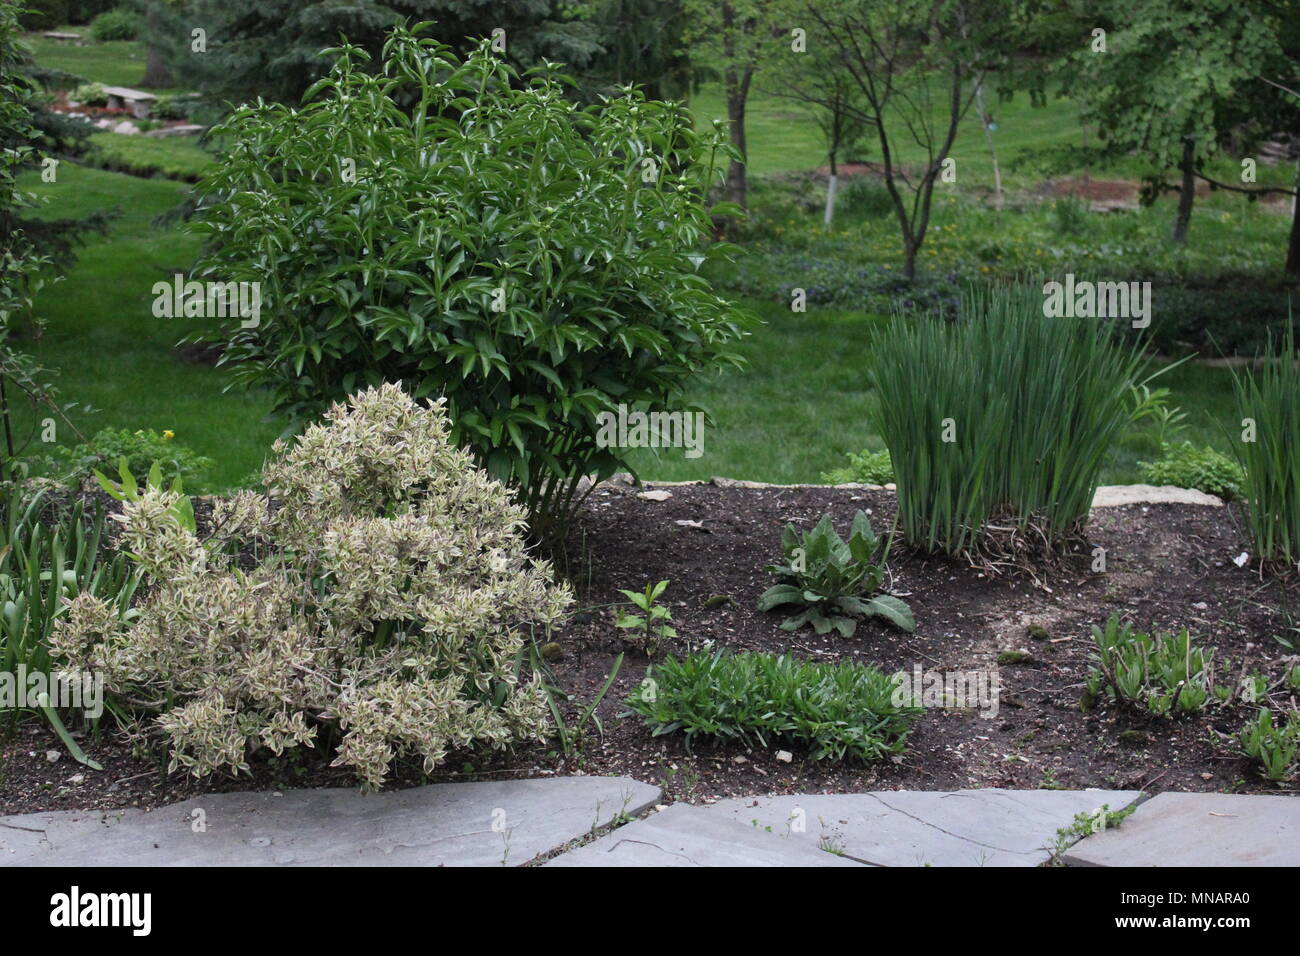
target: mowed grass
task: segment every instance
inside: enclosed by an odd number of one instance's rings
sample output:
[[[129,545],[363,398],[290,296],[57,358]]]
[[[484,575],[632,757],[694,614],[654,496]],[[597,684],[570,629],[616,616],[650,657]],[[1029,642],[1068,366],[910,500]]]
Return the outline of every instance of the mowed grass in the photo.
[[[110,132],[93,133],[89,140],[93,148],[89,160],[92,164],[105,166],[114,170],[145,176],[160,176],[166,178],[195,182],[210,168],[214,160],[212,155],[197,145],[198,136],[168,137],[129,136]]]
[[[177,228],[158,227],[152,220],[181,202],[186,188],[172,181],[143,179],[64,163],[56,184],[42,184],[35,175],[24,177],[23,186],[49,198],[44,215],[76,217],[96,209],[119,208],[122,213],[107,237],[92,237],[65,280],[44,288],[35,305],[48,324],[40,341],[20,343],[44,365],[56,371],[53,378],[63,400],[91,406],[99,411],[74,410],[70,418],[88,436],[103,427],[171,429],[179,442],[216,461],[208,482],[214,490],[235,486],[260,466],[280,428],[263,420],[270,408],[262,396],[241,390],[223,391],[229,376],[224,370],[182,363],[173,347],[189,330],[182,320],[159,319],[152,316],[153,283],[189,269],[197,253],[198,241]],[[62,426],[57,432],[60,444],[75,444],[77,438]],[[19,424],[30,427],[30,410],[19,409]]]
[[[1025,94],[1002,102],[989,90],[985,102],[996,127],[991,133],[1005,191],[1028,189],[1048,175],[1042,160],[1042,151],[1083,145],[1084,139],[1075,102],[1052,96],[1041,106],[1033,106]],[[756,176],[817,168],[827,165],[825,141],[810,109],[797,101],[773,92],[774,81],[759,74],[747,102],[746,117],[749,173]],[[962,120],[950,155],[955,161],[955,183],[945,186],[960,194],[965,189],[990,190],[994,184],[992,155],[978,112],[972,107]],[[691,95],[689,104],[699,127],[728,118],[721,84],[710,83]],[[1138,158],[1128,157],[1086,171],[1093,178],[1138,179],[1148,170]],[[926,152],[903,130],[890,139],[896,163],[921,164],[927,160]],[[1258,166],[1258,184],[1291,186],[1294,170],[1288,166]],[[1210,173],[1225,182],[1238,182],[1241,171],[1239,159],[1223,157],[1207,165]],[[878,162],[882,159],[874,131],[858,147],[839,159]],[[931,115],[937,137],[947,125],[947,114],[937,103]],[[1173,171],[1166,172],[1169,182],[1177,181]],[[1095,130],[1090,140],[1095,146]]]
[[[43,66],[63,70],[81,77],[88,82],[140,89],[145,70],[146,56],[143,44],[137,41],[122,41],[96,42],[90,39],[90,25],[60,27],[58,31],[78,33],[83,37],[80,45],[69,42],[47,39],[36,33],[27,35],[26,41],[33,51],[36,62]],[[163,92],[172,89],[150,88],[154,92]]]
[[[682,449],[639,450],[632,454],[632,463],[644,480],[701,480],[716,476],[782,483],[819,482],[823,472],[846,465],[845,454],[884,446],[871,424],[877,403],[862,371],[873,337],[884,324],[884,318],[857,311],[815,308],[799,315],[776,303],[750,299],[743,303],[765,321],[739,348],[749,363],[748,369],[701,377],[688,397],[711,411],[716,427],[706,430],[701,457],[687,460]],[[1171,388],[1172,400],[1188,416],[1180,437],[1228,451],[1224,429],[1233,419],[1231,374],[1225,369],[1186,364],[1167,370],[1152,384]],[[1137,463],[1159,454],[1159,437],[1153,421],[1136,424],[1111,451],[1102,482],[1113,484],[1141,481]],[[1160,368],[1152,363],[1147,374]]]
[[[216,460],[210,485],[217,490],[241,483],[260,465],[280,427],[264,420],[270,404],[257,394],[222,391],[229,378],[225,371],[180,363],[173,346],[188,331],[180,321],[152,317],[152,284],[191,267],[198,244],[179,227],[158,227],[152,220],[181,201],[186,187],[176,182],[82,168],[64,163],[57,184],[42,184],[32,175],[23,185],[49,197],[48,216],[75,216],[116,205],[124,211],[107,238],[93,237],[66,280],[44,290],[36,305],[49,324],[41,341],[26,344],[55,374],[65,400],[94,406],[99,412],[75,411],[72,419],[86,435],[106,426],[174,430],[177,440]],[[706,433],[702,458],[686,460],[680,449],[635,452],[632,460],[644,478],[666,480],[702,479],[715,475],[778,482],[816,482],[825,471],[842,466],[847,453],[881,446],[869,423],[876,402],[863,383],[862,367],[883,318],[858,310],[814,307],[800,315],[777,303],[754,300],[746,304],[765,320],[740,347],[750,362],[747,370],[700,377],[689,397],[712,410],[717,426]],[[751,169],[758,174],[813,167],[825,163],[816,125],[797,105],[758,91],[750,102]],[[1230,375],[1222,370],[1186,364],[1161,379],[1189,416],[1185,437],[1222,448],[1227,444],[1219,426],[1232,420]],[[1016,101],[996,106],[1000,157],[1006,165],[1018,150],[1070,139],[1078,132],[1071,105],[1054,100],[1040,110]],[[143,54],[134,43],[73,46],[38,40],[38,59],[101,82],[135,86],[143,70]],[[190,141],[96,136],[121,157],[173,174],[198,173],[212,160]],[[1134,429],[1112,452],[1106,482],[1138,481],[1136,461],[1155,455],[1159,445],[1150,425]],[[991,179],[983,130],[969,117],[956,147],[960,182]],[[695,96],[691,105],[700,118],[725,115],[716,86]],[[60,442],[76,440],[61,429]]]

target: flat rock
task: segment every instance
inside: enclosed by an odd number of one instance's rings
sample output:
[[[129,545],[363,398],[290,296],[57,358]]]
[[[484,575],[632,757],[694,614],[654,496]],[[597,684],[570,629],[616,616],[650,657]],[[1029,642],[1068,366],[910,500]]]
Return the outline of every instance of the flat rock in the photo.
[[[1036,866],[1048,861],[1057,841],[1057,830],[1071,826],[1077,813],[1091,813],[1106,804],[1112,812],[1121,809],[1140,797],[1137,791],[987,790],[932,791],[885,791],[846,795],[805,795],[731,799],[709,806],[708,811],[784,834],[792,841],[834,847],[848,859],[881,866]]]
[[[153,866],[274,866],[278,865],[435,866],[519,865],[561,847],[624,815],[635,815],[660,800],[661,790],[625,777],[574,777],[431,785],[365,795],[354,789],[337,789],[209,794],[156,810],[62,811],[0,818],[0,865]]]
[[[1116,828],[1087,836],[1062,856],[1063,863],[1073,866],[1148,867],[1171,866],[1300,866],[1300,796],[1164,792],[1148,800]]]
[[[1221,506],[1225,503],[1219,497],[1196,490],[1169,486],[1156,486],[1141,484],[1108,486],[1098,486],[1092,505],[1093,508],[1119,506],[1133,504],[1168,503],[1213,506]]]
[[[815,842],[791,839],[782,832],[770,832],[703,807],[680,803],[615,830],[595,841],[552,859],[547,865],[567,867],[717,867],[858,866],[856,862],[819,848]]]
[[[196,135],[205,131],[206,127],[195,124],[179,124],[179,125],[163,127],[147,131],[144,135],[151,138],[161,138]]]

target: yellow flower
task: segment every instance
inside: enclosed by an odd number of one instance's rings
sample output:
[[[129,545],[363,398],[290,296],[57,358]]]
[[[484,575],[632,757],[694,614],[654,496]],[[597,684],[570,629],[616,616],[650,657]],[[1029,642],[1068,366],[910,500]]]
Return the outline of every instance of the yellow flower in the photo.
[[[165,430],[163,433],[163,439],[168,441],[174,438],[174,432],[171,430]]]

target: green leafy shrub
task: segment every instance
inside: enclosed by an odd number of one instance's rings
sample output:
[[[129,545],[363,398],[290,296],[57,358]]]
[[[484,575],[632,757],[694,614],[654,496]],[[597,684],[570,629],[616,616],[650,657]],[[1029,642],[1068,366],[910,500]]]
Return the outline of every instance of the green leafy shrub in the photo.
[[[68,18],[67,23],[78,25],[87,24],[93,21],[97,16],[114,8],[120,0],[70,0]]]
[[[1235,274],[1204,278],[1155,274],[1149,277],[1158,293],[1153,297],[1152,345],[1161,352],[1172,355],[1193,352],[1208,355],[1254,355],[1267,348],[1270,340],[1284,337],[1291,324],[1289,316],[1290,304],[1297,296],[1296,284],[1265,274]]]
[[[843,183],[836,200],[836,204],[852,215],[868,218],[879,218],[893,216],[895,212],[892,198],[883,182],[869,176],[853,176]]]
[[[894,474],[892,464],[888,450],[873,452],[866,450],[860,453],[848,453],[849,466],[822,473],[821,481],[833,484],[842,484],[855,483],[882,485],[894,482]]]
[[[148,587],[132,621],[124,620],[119,607],[86,593],[77,597],[51,639],[52,652],[77,667],[103,672],[106,686],[145,714],[171,747],[172,765],[199,775],[247,768],[251,752],[305,746],[335,755],[332,766],[349,766],[367,788],[380,787],[394,759],[413,755],[430,771],[456,749],[504,746],[549,733],[548,703],[537,676],[521,674],[528,625],[549,626],[571,602],[568,590],[551,582],[549,566],[528,556],[521,535],[525,517],[502,486],[474,467],[470,454],[451,445],[443,402],[424,408],[391,384],[359,393],[288,445],[279,441],[262,473],[270,497],[247,491],[214,504],[209,532],[201,538],[178,514],[179,493],[147,486],[124,504],[122,546],[137,559]]]
[[[96,106],[103,106],[107,104],[108,98],[103,86],[98,83],[91,82],[78,85],[68,93],[68,99],[73,102],[85,105]]]
[[[869,761],[901,753],[920,708],[893,704],[894,680],[877,669],[856,663],[801,662],[790,657],[759,653],[693,653],[682,659],[670,658],[649,668],[646,679],[626,699],[630,711],[643,717],[655,736],[682,731],[689,745],[698,738],[768,747],[782,741],[808,748],[813,759]]]
[[[599,447],[597,415],[619,405],[675,408],[692,373],[741,363],[726,347],[741,334],[745,315],[713,293],[698,268],[726,250],[706,242],[713,225],[701,198],[720,174],[719,157],[729,149],[716,131],[697,135],[688,110],[630,92],[576,111],[555,71],[547,68],[522,79],[484,43],[463,62],[441,44],[398,28],[389,38],[383,65],[366,66],[364,52],[347,45],[300,110],[269,103],[241,109],[213,132],[229,146],[202,186],[201,226],[209,251],[197,271],[210,279],[263,283],[263,321],[253,330],[235,321],[215,335],[238,382],[269,388],[277,412],[302,422],[348,391],[383,381],[401,382],[414,396],[445,395],[457,443],[469,448],[490,474],[517,487],[537,537],[556,537],[581,503],[580,479],[629,469],[621,449]]]
[[[912,612],[906,603],[890,595],[877,594],[884,582],[891,538],[879,538],[873,531],[865,513],[859,510],[854,516],[850,538],[847,543],[835,532],[829,515],[824,515],[811,531],[800,534],[790,523],[784,528],[782,542],[785,564],[771,566],[768,570],[794,583],[777,584],[759,597],[758,610],[767,611],[784,605],[802,609],[781,623],[781,628],[790,632],[810,623],[818,634],[826,634],[833,628],[845,637],[852,637],[857,627],[856,616],[868,617],[879,616],[907,632],[916,629]]]
[[[69,22],[70,7],[69,0],[24,0],[18,6],[21,11],[19,21],[23,29],[33,31],[47,31],[54,30]]]
[[[1057,547],[1085,524],[1108,451],[1131,421],[1149,411],[1154,392],[1137,390],[1141,351],[1122,344],[1104,322],[1089,318],[1058,318],[1044,315],[1042,294],[1026,288],[972,294],[962,299],[960,319],[954,324],[898,317],[876,340],[868,365],[868,382],[881,400],[876,429],[890,451],[897,488],[899,520],[906,541],[913,546],[960,555],[990,544],[989,522],[1011,529],[1010,547],[1034,527],[1033,538]]]
[[[116,466],[124,458],[127,469],[134,474],[146,474],[155,462],[159,464],[162,480],[169,484],[178,478],[193,491],[198,490],[201,478],[213,465],[212,459],[197,454],[190,449],[175,442],[172,431],[159,432],[152,429],[118,429],[106,428],[96,433],[89,441],[70,448],[60,447],[53,452],[61,480],[77,485],[97,471]]]
[[[1091,225],[1090,210],[1084,202],[1075,197],[1065,197],[1052,203],[1053,228],[1060,234],[1072,237],[1080,237],[1087,234]]]
[[[1237,419],[1242,428],[1231,448],[1246,475],[1242,487],[1247,525],[1256,556],[1265,562],[1278,562],[1294,568],[1300,560],[1300,358],[1292,332],[1288,332],[1276,354],[1270,354],[1259,370],[1233,374]]]
[[[1125,705],[1145,710],[1156,716],[1180,716],[1203,711],[1217,696],[1212,667],[1214,650],[1195,647],[1193,638],[1186,629],[1175,635],[1159,632],[1152,635],[1136,631],[1113,615],[1104,629],[1093,625],[1092,634],[1096,649],[1085,692],[1094,700],[1104,695]]]
[[[1265,778],[1275,781],[1289,780],[1297,767],[1297,756],[1300,752],[1300,712],[1292,710],[1287,716],[1276,724],[1269,709],[1261,708],[1254,720],[1247,722],[1240,732],[1239,737],[1242,753],[1258,762]]]
[[[141,29],[141,21],[137,14],[129,10],[119,8],[107,11],[95,17],[90,26],[90,34],[97,42],[116,41],[128,41],[137,39]]]
[[[1240,498],[1244,474],[1240,465],[1231,458],[1209,447],[1198,447],[1188,440],[1178,444],[1163,442],[1161,458],[1153,462],[1137,462],[1142,481],[1153,484],[1195,489],[1229,500]]]
[[[668,608],[656,602],[671,582],[664,580],[653,585],[648,584],[643,592],[620,589],[620,593],[624,595],[641,614],[629,613],[616,607],[616,627],[631,632],[624,640],[650,657],[656,656],[666,642],[676,637],[678,632],[672,627],[672,615]]]

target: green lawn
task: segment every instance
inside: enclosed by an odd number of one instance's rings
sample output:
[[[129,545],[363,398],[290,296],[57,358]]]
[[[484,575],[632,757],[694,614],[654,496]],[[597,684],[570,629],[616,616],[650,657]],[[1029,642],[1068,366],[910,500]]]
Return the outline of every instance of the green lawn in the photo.
[[[171,347],[186,331],[181,323],[152,317],[150,288],[156,280],[190,267],[197,243],[177,228],[157,228],[151,220],[181,200],[183,185],[64,165],[57,184],[24,183],[50,197],[49,216],[75,216],[96,208],[122,207],[110,237],[93,239],[66,280],[43,291],[37,305],[50,324],[43,339],[31,346],[41,362],[59,371],[57,382],[67,400],[92,404],[100,412],[73,416],[79,428],[87,434],[106,426],[174,430],[179,441],[217,460],[211,484],[220,488],[239,483],[258,466],[279,429],[263,420],[269,406],[258,395],[222,391],[227,379],[221,370],[182,364]],[[846,453],[880,445],[869,424],[874,399],[863,384],[863,363],[882,318],[859,311],[819,308],[797,315],[777,303],[753,300],[745,303],[765,321],[741,346],[750,368],[701,379],[691,398],[712,410],[718,427],[706,433],[703,457],[687,461],[678,450],[638,452],[635,461],[644,478],[682,480],[720,475],[778,482],[818,481],[822,472],[842,465]],[[1226,448],[1218,424],[1232,421],[1230,376],[1226,371],[1185,364],[1162,379],[1189,416],[1187,438]],[[1107,482],[1138,481],[1135,463],[1158,449],[1150,428],[1135,431],[1113,452]]]
[[[1005,190],[1027,189],[1045,176],[1032,151],[1082,143],[1077,108],[1068,100],[1050,97],[1044,106],[1034,107],[1023,94],[1003,103],[990,94],[987,104],[996,125],[993,135]],[[801,103],[775,94],[760,74],[748,99],[746,126],[750,173],[757,176],[826,166],[824,140],[811,112]],[[974,108],[963,119],[950,156],[956,160],[956,182],[949,188],[959,193],[968,188],[991,189],[994,180],[987,138]],[[700,125],[727,118],[722,86],[708,83],[690,97],[690,106]],[[1093,177],[1137,179],[1143,174],[1143,165],[1131,159],[1089,171]],[[907,136],[896,136],[892,145],[897,162],[923,163],[927,154]],[[1290,185],[1295,171],[1288,166],[1259,166],[1259,184]],[[1240,164],[1223,158],[1208,168],[1224,181],[1234,181],[1240,172]],[[845,157],[878,163],[881,150],[871,137],[859,156]],[[946,125],[946,115],[936,109],[934,122]]]
[[[79,76],[89,82],[140,89],[144,73],[146,56],[143,45],[137,41],[94,42],[90,38],[89,26],[60,26],[59,31],[80,33],[83,38],[81,45],[43,38],[39,33],[29,34],[26,39],[34,54],[36,61],[43,66],[60,69]],[[152,88],[152,92],[167,92],[173,89]]]
[[[92,239],[66,280],[42,291],[37,307],[49,323],[44,339],[28,345],[42,363],[55,369],[64,398],[100,409],[73,417],[87,435],[105,426],[173,430],[178,441],[217,461],[211,484],[218,489],[239,483],[259,466],[279,428],[263,420],[269,404],[257,395],[222,390],[229,378],[223,371],[180,363],[172,346],[188,331],[181,322],[151,316],[152,283],[191,267],[198,244],[180,228],[154,226],[154,219],[181,201],[186,187],[165,179],[145,179],[64,164],[57,184],[40,184],[33,175],[24,184],[50,198],[49,216],[73,216],[116,205],[124,211],[108,237]],[[771,481],[817,481],[823,472],[843,465],[846,453],[880,445],[869,424],[874,400],[863,384],[863,365],[882,319],[859,308],[814,307],[795,315],[784,304],[754,299],[746,303],[765,321],[742,345],[749,369],[700,379],[691,398],[712,410],[718,427],[706,433],[703,458],[687,461],[679,450],[637,453],[635,463],[645,478],[676,480],[720,475]],[[1010,220],[950,197],[936,209],[936,228],[926,256],[929,268],[949,269],[959,260],[1033,264],[1077,251],[1033,224],[1010,229]],[[816,127],[797,105],[758,91],[750,104],[751,169],[758,174],[822,165]],[[1233,420],[1229,373],[1185,364],[1162,379],[1189,417],[1185,438],[1225,448],[1220,425]],[[1218,197],[1203,206],[1193,227],[1193,260],[1199,268],[1212,246],[1261,257],[1248,240],[1275,242],[1276,223],[1266,222],[1261,211]],[[1058,100],[1039,110],[1017,101],[997,106],[998,144],[1004,164],[1028,148],[1069,140],[1078,133],[1071,106]],[[74,47],[37,40],[38,59],[102,82],[134,85],[144,64],[137,44],[108,44]],[[95,145],[126,165],[179,177],[199,175],[212,159],[191,141],[96,135]],[[897,238],[883,225],[848,223],[825,253],[837,261],[895,262]],[[986,145],[979,122],[968,118],[956,147],[960,183],[984,183],[989,177]],[[1150,426],[1133,431],[1112,453],[1107,482],[1137,481],[1136,462],[1158,451]],[[1070,237],[1082,247],[1096,241],[1122,257],[1134,255],[1143,232],[1164,227],[1141,216],[1131,220],[1133,237],[1116,236],[1111,222],[1099,234]],[[696,95],[691,106],[702,119],[723,114],[721,99],[715,86]],[[1030,166],[1007,175],[1009,187],[1023,188],[1042,178]],[[974,252],[963,235],[980,240]]]
[[[92,152],[88,161],[93,164],[119,171],[145,176],[156,176],[193,182],[198,180],[214,161],[212,155],[197,145],[198,136],[168,137],[129,136],[108,132],[100,132],[91,135]]]
[[[187,331],[182,320],[156,319],[152,313],[152,284],[192,266],[198,242],[175,228],[157,228],[152,220],[181,202],[185,187],[167,180],[150,180],[63,164],[56,184],[42,184],[32,175],[22,185],[51,199],[44,212],[51,217],[78,216],[92,210],[118,207],[122,212],[108,237],[93,237],[66,279],[41,291],[36,308],[49,324],[41,341],[23,344],[44,365],[58,371],[55,380],[64,400],[93,405],[97,413],[74,412],[73,421],[87,436],[103,427],[171,429],[179,442],[217,461],[209,483],[218,488],[237,484],[259,466],[279,430],[262,421],[270,406],[258,396],[239,391],[223,392],[228,377],[225,371],[181,363],[172,347]],[[59,442],[75,445],[75,436],[60,429]]]
[[[741,347],[750,367],[702,379],[690,397],[711,411],[717,427],[706,432],[701,457],[687,460],[681,449],[636,451],[632,462],[644,479],[691,480],[720,476],[781,483],[818,482],[823,472],[846,465],[846,453],[884,447],[870,425],[876,399],[864,383],[863,367],[873,339],[884,319],[862,312],[818,308],[799,315],[775,303],[749,299],[744,303],[765,322]],[[1224,369],[1185,364],[1165,372],[1155,384],[1171,388],[1174,403],[1188,415],[1182,437],[1227,451],[1229,445],[1221,428],[1233,420],[1231,374]],[[1136,463],[1156,456],[1160,447],[1153,423],[1135,426],[1112,452],[1103,480],[1108,484],[1140,481]]]

